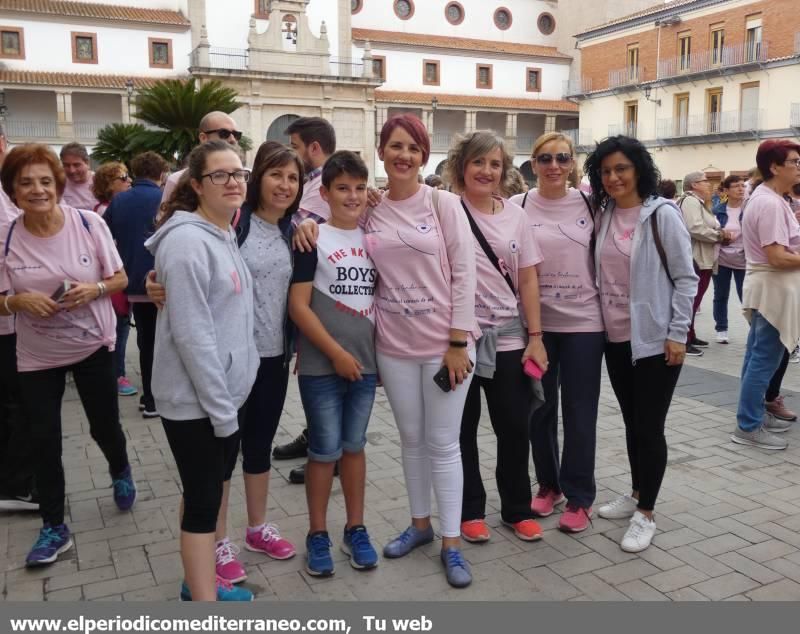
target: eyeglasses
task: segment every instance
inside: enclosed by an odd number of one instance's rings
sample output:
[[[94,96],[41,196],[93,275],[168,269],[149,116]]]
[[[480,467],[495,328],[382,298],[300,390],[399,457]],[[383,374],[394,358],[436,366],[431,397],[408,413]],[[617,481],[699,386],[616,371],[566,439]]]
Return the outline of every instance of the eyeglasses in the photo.
[[[227,185],[232,177],[236,183],[241,184],[249,183],[251,171],[244,169],[231,172],[217,171],[211,173],[203,174],[202,178],[208,177],[213,185]]]
[[[631,164],[619,164],[611,168],[608,168],[601,170],[601,177],[605,178],[609,177],[612,173],[619,177],[623,176],[626,172],[633,169],[635,167]]]
[[[125,182],[129,180],[130,176],[128,174],[124,174],[117,177],[116,176],[116,180],[118,180],[122,182]]]
[[[218,129],[203,131],[206,135],[215,134],[222,140],[227,140],[231,136],[233,136],[237,142],[242,138],[243,132],[236,130]]]
[[[573,159],[572,154],[561,152],[554,154],[546,153],[534,157],[537,163],[541,165],[550,165],[554,159],[560,165],[565,165],[570,163]]]
[[[789,164],[793,164],[796,168],[800,168],[800,158],[796,158],[798,159],[788,159],[787,158],[783,165]]]

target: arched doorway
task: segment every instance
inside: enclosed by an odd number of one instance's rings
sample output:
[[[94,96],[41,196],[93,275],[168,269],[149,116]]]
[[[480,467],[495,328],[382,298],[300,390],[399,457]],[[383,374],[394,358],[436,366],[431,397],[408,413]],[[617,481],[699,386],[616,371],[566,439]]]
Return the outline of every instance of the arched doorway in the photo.
[[[286,128],[294,121],[300,117],[298,115],[290,114],[286,114],[277,118],[269,127],[266,138],[267,141],[276,141],[285,144],[289,144],[289,137],[285,133]]]

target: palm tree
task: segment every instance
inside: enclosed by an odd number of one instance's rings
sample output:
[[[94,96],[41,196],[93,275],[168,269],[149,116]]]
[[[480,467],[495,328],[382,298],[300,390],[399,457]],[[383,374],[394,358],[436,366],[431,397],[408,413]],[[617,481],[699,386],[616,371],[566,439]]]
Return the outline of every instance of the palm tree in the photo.
[[[136,112],[134,116],[149,126],[137,134],[136,140],[142,150],[151,150],[157,152],[171,162],[182,164],[191,150],[197,143],[197,133],[202,117],[210,111],[232,112],[242,105],[236,101],[237,94],[233,89],[224,87],[220,82],[215,80],[203,83],[198,89],[195,78],[185,80],[171,79],[158,81],[151,87],[141,89],[136,98]]]
[[[137,154],[143,150],[139,142],[139,136],[146,130],[143,125],[137,123],[133,124],[113,123],[102,128],[98,133],[98,140],[92,152],[92,158],[99,163],[118,161],[125,163],[130,168],[130,160]]]

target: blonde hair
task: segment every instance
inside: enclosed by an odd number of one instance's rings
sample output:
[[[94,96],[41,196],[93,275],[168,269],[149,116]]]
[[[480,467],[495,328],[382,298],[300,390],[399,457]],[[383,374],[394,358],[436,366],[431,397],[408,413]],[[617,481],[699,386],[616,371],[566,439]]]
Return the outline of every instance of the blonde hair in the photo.
[[[574,144],[571,138],[559,132],[549,132],[538,137],[534,143],[531,155],[532,170],[535,162],[535,157],[539,154],[542,148],[547,144],[554,141],[567,143],[570,153],[573,157],[573,168],[567,178],[568,185],[572,187],[577,187],[580,182],[579,171],[575,155],[575,149]]]
[[[465,188],[464,175],[466,165],[474,159],[485,155],[498,148],[501,150],[502,160],[502,172],[499,186],[502,191],[506,190],[511,169],[513,165],[512,160],[505,147],[503,140],[491,131],[480,130],[462,136],[458,136],[455,144],[449,151],[446,165],[443,174],[444,178],[451,186],[453,191],[457,193],[463,192]]]

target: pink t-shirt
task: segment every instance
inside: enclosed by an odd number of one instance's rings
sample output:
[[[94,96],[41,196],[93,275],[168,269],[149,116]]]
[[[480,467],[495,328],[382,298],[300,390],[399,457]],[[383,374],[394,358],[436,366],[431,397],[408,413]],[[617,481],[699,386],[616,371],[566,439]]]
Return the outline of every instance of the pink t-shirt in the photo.
[[[394,201],[385,196],[380,204],[371,211],[364,227],[367,250],[378,271],[375,299],[376,311],[376,350],[391,356],[400,358],[427,359],[443,355],[449,347],[450,328],[478,333],[475,315],[475,293],[476,287],[473,237],[458,197],[447,192],[439,192],[439,216],[434,211],[430,186],[421,185],[417,193],[402,201]]]
[[[593,254],[591,250],[591,241],[594,230],[592,218],[586,203],[578,190],[570,188],[564,197],[554,200],[544,198],[535,190],[530,191],[525,202],[525,210],[532,227],[534,236],[544,259],[538,266],[542,327],[544,331],[565,333],[584,332],[604,332],[604,327],[594,272]],[[510,201],[521,205],[525,194],[513,197]]]
[[[9,198],[4,191],[0,187],[0,250],[0,257],[4,251],[8,230],[12,222],[19,215],[19,210]],[[15,320],[14,316],[0,316],[0,335],[9,335],[15,333]]]
[[[733,239],[730,244],[721,246],[718,261],[719,265],[732,269],[746,269],[746,264],[741,227],[739,220],[741,209],[728,206],[726,212],[728,215],[728,220],[724,229],[732,234]]]
[[[487,214],[479,211],[464,198],[463,200],[475,221],[503,267],[508,270],[516,288],[519,293],[519,269],[536,266],[543,259],[524,211],[517,205],[508,201],[496,200],[499,210],[494,214]],[[475,313],[480,328],[491,328],[501,325],[520,314],[518,297],[513,294],[508,284],[493,265],[476,239],[474,241],[477,280],[475,304]],[[517,337],[498,337],[497,351],[509,351],[524,348],[526,344],[524,339]]]
[[[305,183],[302,196],[296,216],[296,222],[298,223],[310,217],[319,222],[323,221],[327,222],[330,217],[330,209],[328,203],[322,199],[320,192],[321,182],[321,171],[320,174],[315,175]]]
[[[112,276],[123,267],[106,222],[96,214],[61,205],[64,216],[64,225],[60,232],[48,238],[36,237],[27,231],[21,219],[15,224],[7,256],[0,259],[0,292],[12,290],[16,293],[35,291],[51,296],[65,280],[93,283]],[[69,312],[63,310],[48,319],[35,318],[21,311],[16,316],[18,371],[31,371],[71,365],[87,357],[102,346],[107,346],[113,351],[116,337],[116,321],[110,297],[107,295]]]
[[[67,179],[61,201],[65,205],[80,209],[93,210],[99,201],[95,197],[92,192],[94,173],[90,171],[88,177],[85,182],[77,184]]]
[[[743,214],[742,231],[746,260],[748,264],[769,264],[766,254],[763,247],[778,244],[795,253],[800,252],[800,228],[788,202],[765,185],[761,185],[751,195]]]
[[[161,205],[166,203],[182,177],[187,170],[188,169],[182,169],[173,173],[167,178],[163,188],[161,203]]]
[[[630,293],[630,272],[632,241],[638,222],[641,206],[626,209],[615,207],[604,243],[596,247],[600,249],[600,295],[603,317],[609,342],[622,342],[631,340],[631,328],[629,303]]]

